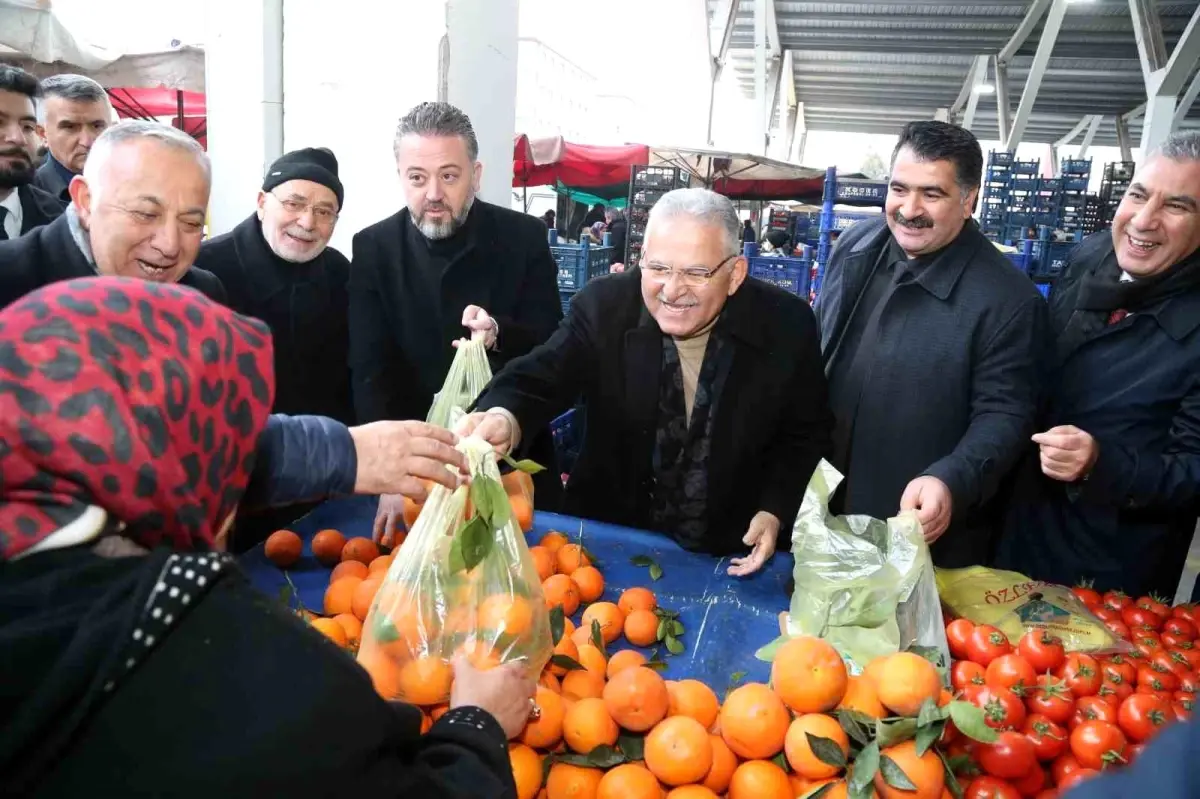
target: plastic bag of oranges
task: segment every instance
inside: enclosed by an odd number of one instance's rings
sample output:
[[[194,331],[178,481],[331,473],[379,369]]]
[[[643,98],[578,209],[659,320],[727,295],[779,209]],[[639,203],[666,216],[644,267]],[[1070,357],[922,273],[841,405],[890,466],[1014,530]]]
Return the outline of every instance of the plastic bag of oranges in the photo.
[[[465,409],[471,407],[492,377],[492,373],[483,340],[460,339],[452,362],[440,391],[436,393],[426,419],[428,423],[451,429]]]
[[[409,534],[390,567],[365,621],[358,658],[382,696],[419,705],[433,705],[447,701],[451,685],[451,660],[462,654],[478,669],[516,661],[524,662],[532,674],[539,674],[552,655],[550,624],[538,573],[510,505],[490,444],[475,436],[462,439],[458,446],[470,463],[471,482],[452,491],[436,484]]]

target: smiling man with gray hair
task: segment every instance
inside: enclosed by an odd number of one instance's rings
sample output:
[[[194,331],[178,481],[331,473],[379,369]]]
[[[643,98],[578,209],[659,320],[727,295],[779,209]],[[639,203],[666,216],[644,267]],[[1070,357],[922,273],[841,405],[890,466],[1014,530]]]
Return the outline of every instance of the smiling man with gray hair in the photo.
[[[831,421],[814,315],[804,300],[747,276],[748,262],[739,254],[741,224],[730,200],[705,189],[680,189],[665,194],[651,211],[640,268],[591,280],[574,298],[569,316],[550,340],[497,375],[460,432],[476,431],[503,452],[521,445],[523,431],[540,429],[584,396],[587,418],[584,444],[567,486],[567,513],[664,533],[689,550],[734,557],[728,573],[739,577],[760,569],[778,547],[788,548],[792,525],[811,474],[830,444]]]

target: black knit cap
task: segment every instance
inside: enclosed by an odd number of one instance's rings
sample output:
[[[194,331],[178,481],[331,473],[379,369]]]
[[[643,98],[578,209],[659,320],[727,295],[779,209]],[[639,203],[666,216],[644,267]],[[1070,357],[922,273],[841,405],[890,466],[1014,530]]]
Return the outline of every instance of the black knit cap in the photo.
[[[307,180],[323,185],[335,193],[340,211],[343,205],[344,191],[343,186],[338,176],[338,162],[332,151],[326,148],[304,148],[281,155],[268,169],[262,187],[262,191],[268,191],[286,182],[293,180]]]

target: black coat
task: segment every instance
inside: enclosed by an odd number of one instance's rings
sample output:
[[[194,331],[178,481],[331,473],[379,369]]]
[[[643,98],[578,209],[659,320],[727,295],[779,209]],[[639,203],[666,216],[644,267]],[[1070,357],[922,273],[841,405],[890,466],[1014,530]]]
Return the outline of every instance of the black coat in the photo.
[[[623,263],[626,255],[627,231],[628,222],[626,218],[621,217],[614,220],[609,227],[610,239],[611,245],[613,249],[610,259],[610,264],[617,263]]]
[[[96,272],[71,236],[68,217],[65,213],[56,220],[16,239],[0,242],[0,308],[5,307],[25,295],[39,288],[59,281],[96,276]],[[219,279],[205,270],[191,267],[178,283],[199,290],[214,301],[225,304],[226,293]]]
[[[844,512],[885,518],[896,515],[906,484],[923,474],[937,477],[950,488],[955,512],[949,530],[931,547],[936,564],[954,568],[988,561],[997,525],[996,510],[987,505],[1033,435],[1038,398],[1037,379],[1045,338],[1046,306],[1035,287],[970,223],[956,246],[963,247],[963,257],[934,263],[913,280],[898,287],[881,315],[878,339],[856,414],[849,420],[834,406],[838,422],[854,424]],[[829,263],[817,308],[825,363],[854,349],[849,341],[839,350],[839,338],[890,234],[883,219],[862,221],[841,235]]]
[[[1104,328],[1060,359],[1052,376],[1049,410],[1039,429],[1071,424],[1091,434],[1098,443],[1099,457],[1086,481],[1070,485],[1042,476],[1032,444],[999,550],[998,564],[1038,579],[1071,585],[1082,578],[1094,579],[1098,589],[1121,589],[1136,597],[1151,592],[1173,597],[1195,528],[1200,501],[1200,285],[1191,292],[1159,303]],[[1081,282],[1115,257],[1110,231],[1093,234],[1073,252],[1049,300],[1053,333],[1060,336],[1072,314]]]
[[[45,192],[57,198],[65,204],[70,202],[69,191],[69,181],[64,179],[59,171],[52,155],[47,154],[44,163],[35,171],[33,185]]]
[[[573,298],[570,314],[549,341],[496,376],[478,404],[482,408],[503,407],[515,415],[523,430],[540,428],[571,407],[581,392],[586,406],[585,438],[567,487],[566,511],[575,515],[643,529],[649,527],[653,480],[652,465],[662,367],[663,334],[643,304],[639,269],[593,279]],[[754,514],[763,509],[781,518],[780,550],[787,548],[792,524],[811,474],[829,447],[831,423],[813,313],[801,299],[749,278],[727,302],[718,323],[731,340],[735,352],[713,425],[708,483],[708,551],[718,555],[744,551],[742,539]]]
[[[21,236],[38,227],[46,225],[63,214],[66,204],[53,195],[33,185],[27,185],[17,188],[22,210]]]
[[[349,366],[348,294],[349,262],[339,251],[327,247],[318,257],[307,263],[291,263],[276,256],[265,240],[257,216],[253,214],[229,232],[203,243],[196,264],[218,276],[228,293],[227,305],[237,312],[264,320],[273,332],[276,392],[272,413],[324,415],[352,425],[354,419]]]

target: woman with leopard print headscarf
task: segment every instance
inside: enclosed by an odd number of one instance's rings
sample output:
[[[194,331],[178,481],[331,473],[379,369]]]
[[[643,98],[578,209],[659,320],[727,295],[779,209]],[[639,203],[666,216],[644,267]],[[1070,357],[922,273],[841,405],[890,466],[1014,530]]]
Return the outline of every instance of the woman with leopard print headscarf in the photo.
[[[263,323],[233,313],[187,288],[119,278],[92,278],[47,286],[0,312],[0,700],[0,792],[7,796],[407,796],[502,796],[515,794],[500,717],[508,721],[529,710],[518,689],[528,680],[503,670],[457,672],[455,707],[423,737],[417,710],[378,699],[367,676],[354,661],[275,602],[255,592],[221,550],[221,539],[248,484],[274,391],[271,335]]]

